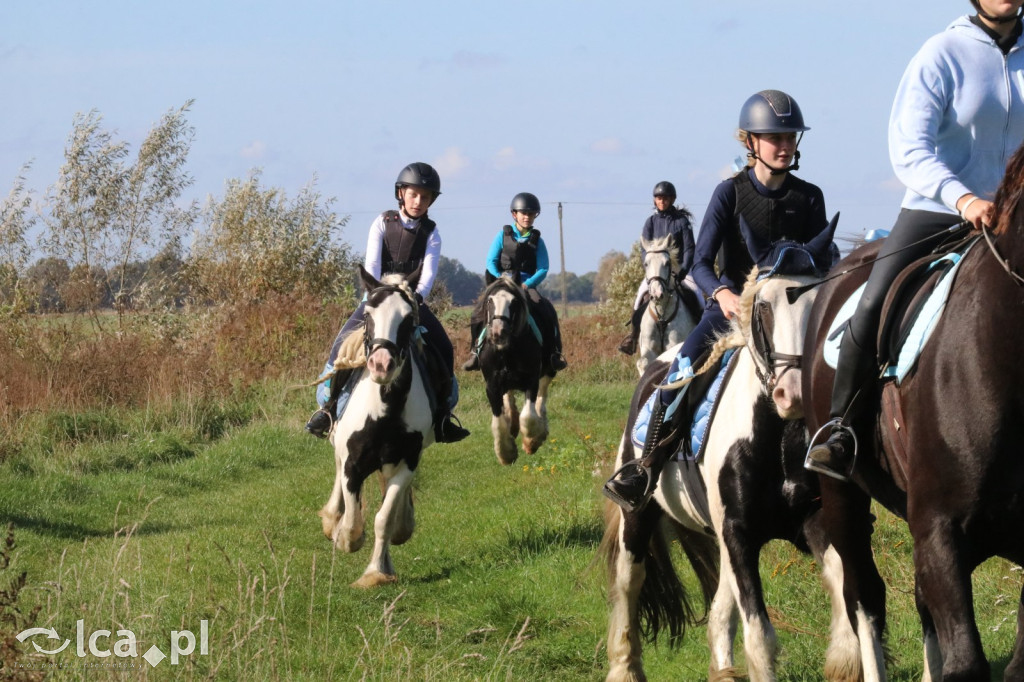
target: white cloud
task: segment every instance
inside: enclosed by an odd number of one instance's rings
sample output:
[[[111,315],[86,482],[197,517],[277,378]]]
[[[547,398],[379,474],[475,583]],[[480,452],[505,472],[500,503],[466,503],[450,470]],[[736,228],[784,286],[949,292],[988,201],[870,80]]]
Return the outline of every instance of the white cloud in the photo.
[[[458,175],[460,171],[466,168],[470,165],[470,161],[468,157],[463,154],[459,148],[455,147],[451,147],[446,149],[442,156],[436,159],[433,164],[442,177]]]
[[[264,142],[260,140],[255,140],[240,150],[241,157],[248,159],[262,159],[266,153],[266,146]]]
[[[594,141],[590,146],[591,151],[604,154],[617,154],[623,152],[624,146],[620,138],[612,137],[606,137]]]

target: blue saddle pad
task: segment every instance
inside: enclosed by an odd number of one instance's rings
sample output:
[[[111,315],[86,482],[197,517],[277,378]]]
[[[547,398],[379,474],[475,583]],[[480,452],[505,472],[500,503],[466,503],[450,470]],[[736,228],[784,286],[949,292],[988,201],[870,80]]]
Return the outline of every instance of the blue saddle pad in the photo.
[[[685,447],[684,441],[680,440],[680,447],[674,457],[678,460],[699,460],[703,453],[704,440],[715,410],[715,406],[730,365],[735,356],[736,348],[724,352],[717,370],[708,370],[718,372],[697,406],[691,423],[689,448]],[[642,407],[637,417],[631,436],[633,444],[639,448],[643,447],[654,402],[658,397],[658,392],[654,391]]]
[[[897,363],[888,367],[884,376],[895,378],[899,384],[912,368],[933,331],[944,310],[956,274],[964,254],[958,253],[950,253],[936,259],[929,267],[934,268],[948,261],[954,263],[937,283],[912,324],[910,332],[900,351]],[[837,367],[840,345],[850,319],[853,315],[867,284],[858,288],[842,306],[829,329],[823,349],[823,356],[827,364],[833,368]]]

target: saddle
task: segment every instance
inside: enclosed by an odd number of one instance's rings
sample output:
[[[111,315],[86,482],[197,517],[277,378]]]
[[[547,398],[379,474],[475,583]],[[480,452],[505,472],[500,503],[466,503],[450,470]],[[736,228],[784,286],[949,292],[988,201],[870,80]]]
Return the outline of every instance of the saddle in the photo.
[[[680,438],[679,448],[673,457],[678,461],[697,461],[703,454],[704,437],[717,409],[718,397],[734,363],[735,349],[730,349],[723,355],[718,369],[705,372],[694,377],[688,387],[679,409],[678,424],[690,424],[690,438]],[[653,401],[657,399],[657,390],[650,395],[637,416],[631,436],[635,446],[642,448],[646,438],[649,419],[653,409]],[[695,365],[699,366],[703,364],[705,358],[700,358]]]

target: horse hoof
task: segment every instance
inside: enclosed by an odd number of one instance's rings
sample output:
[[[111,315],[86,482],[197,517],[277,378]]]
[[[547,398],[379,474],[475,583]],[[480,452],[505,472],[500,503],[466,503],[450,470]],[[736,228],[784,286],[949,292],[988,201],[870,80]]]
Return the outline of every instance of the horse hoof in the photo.
[[[322,509],[323,510],[318,511],[318,515],[321,519],[323,534],[330,540],[334,540],[334,533],[341,516],[340,514],[333,514]]]
[[[376,571],[366,573],[357,580],[351,584],[351,587],[364,589],[368,589],[398,582],[397,581],[397,576],[384,574]]]

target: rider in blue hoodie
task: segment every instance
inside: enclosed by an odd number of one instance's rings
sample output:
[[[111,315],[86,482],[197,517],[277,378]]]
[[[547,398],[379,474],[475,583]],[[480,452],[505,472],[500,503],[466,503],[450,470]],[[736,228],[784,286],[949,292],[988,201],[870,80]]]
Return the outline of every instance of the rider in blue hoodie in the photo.
[[[810,447],[805,467],[844,480],[852,471],[856,449],[853,428],[864,406],[858,397],[877,374],[876,340],[882,303],[894,279],[905,266],[930,252],[956,223],[967,222],[978,230],[992,221],[992,199],[1004,173],[1008,160],[1024,139],[1024,44],[1020,11],[1024,0],[971,0],[978,14],[958,18],[943,32],[929,39],[908,65],[896,93],[889,124],[890,159],[897,176],[907,188],[900,213],[873,266],[867,285],[842,341],[832,395],[830,431],[827,441]]]

